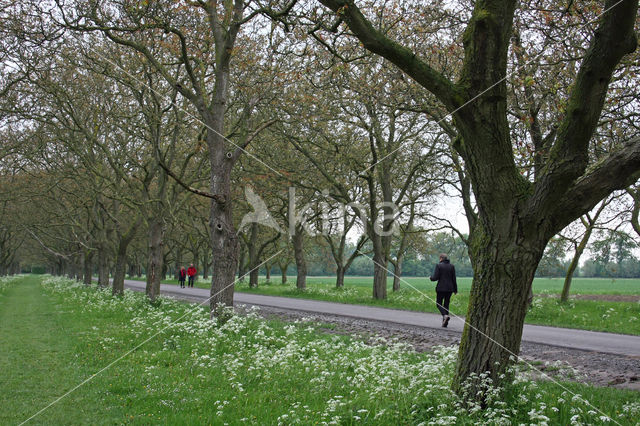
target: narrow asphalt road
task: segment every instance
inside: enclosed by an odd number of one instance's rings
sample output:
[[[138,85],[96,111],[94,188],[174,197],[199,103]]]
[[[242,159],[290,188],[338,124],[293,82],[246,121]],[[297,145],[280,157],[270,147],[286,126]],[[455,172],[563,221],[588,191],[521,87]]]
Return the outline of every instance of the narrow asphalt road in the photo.
[[[394,309],[292,298],[260,295],[235,292],[235,304],[241,304],[273,307],[284,309],[342,316],[369,320],[384,321],[408,325],[440,329],[441,321],[441,316],[437,314],[416,312]],[[522,339],[524,341],[574,349],[591,351],[636,357],[640,359],[640,336],[636,336],[534,325],[525,324]],[[199,300],[203,302],[209,298],[210,293],[208,289],[192,288],[183,289],[178,286],[161,284],[161,291],[163,295],[186,297],[195,301]],[[464,325],[462,317],[453,317],[448,328],[453,331],[461,333]],[[125,286],[131,290],[144,291],[145,283],[137,281],[125,280]]]

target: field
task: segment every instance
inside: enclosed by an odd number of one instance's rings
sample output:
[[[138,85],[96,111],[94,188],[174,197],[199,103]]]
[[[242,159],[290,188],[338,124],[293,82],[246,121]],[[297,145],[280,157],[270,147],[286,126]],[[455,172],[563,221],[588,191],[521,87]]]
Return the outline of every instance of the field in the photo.
[[[640,295],[640,279],[614,279],[592,278],[573,278],[570,294],[585,294]],[[543,293],[560,294],[565,278],[535,278],[533,285],[533,290],[535,294]],[[428,277],[404,277],[400,287],[415,288],[422,291],[433,291],[435,283],[429,281]],[[372,277],[345,277],[345,287],[358,286],[370,289],[372,284]],[[334,285],[336,277],[307,277],[307,284],[313,284]],[[468,293],[471,287],[471,277],[462,277],[457,279],[459,291]],[[279,282],[279,276],[272,276],[271,282]],[[390,277],[388,281],[389,291],[393,280]]]
[[[587,300],[571,298],[569,302],[562,305],[554,295],[559,295],[562,289],[563,278],[539,278],[534,281],[533,288],[536,296],[526,318],[526,323],[636,335],[640,334],[640,279],[609,279],[575,278],[572,287],[571,295],[593,295],[593,298],[603,300]],[[268,283],[262,276],[258,288],[249,288],[247,281],[236,284],[237,291],[269,295],[331,301],[343,303],[358,304],[436,313],[434,285],[426,278],[409,277],[404,279],[399,292],[392,292],[390,278],[388,290],[388,299],[382,301],[373,299],[371,295],[372,277],[345,277],[345,288],[335,289],[334,277],[308,277],[306,291],[299,291],[295,286],[295,278],[285,285],[280,284],[280,276],[273,276]],[[468,306],[471,278],[459,278],[458,283],[459,293],[452,298],[450,309],[453,314],[464,316]],[[606,300],[607,296],[624,297],[635,301],[614,301]],[[210,284],[201,278],[195,285],[202,288],[208,288]],[[176,280],[164,281],[169,284],[176,284]]]
[[[515,384],[505,389],[495,389],[487,407],[463,405],[449,390],[457,348],[440,347],[430,354],[415,353],[399,343],[367,344],[347,336],[327,335],[316,330],[314,324],[304,321],[291,324],[263,320],[254,315],[229,317],[226,321],[210,321],[206,310],[164,298],[154,307],[145,301],[144,295],[127,291],[123,298],[113,298],[108,290],[85,287],[67,279],[31,277],[0,281],[0,391],[3,396],[0,424],[17,424],[30,419],[29,424],[343,424],[541,424],[606,424],[613,420],[624,425],[633,425],[640,414],[640,402],[637,392],[587,386],[573,383],[531,382],[520,365]]]

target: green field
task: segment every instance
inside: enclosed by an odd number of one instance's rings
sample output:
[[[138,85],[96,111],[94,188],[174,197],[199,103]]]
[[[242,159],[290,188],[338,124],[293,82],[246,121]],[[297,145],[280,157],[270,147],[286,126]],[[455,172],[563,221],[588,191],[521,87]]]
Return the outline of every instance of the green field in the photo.
[[[147,303],[143,294],[126,291],[123,298],[112,298],[109,289],[102,290],[59,278],[25,277],[12,280],[0,279],[0,391],[3,396],[0,424],[18,424],[34,416],[27,424],[162,424],[181,425],[204,424],[380,424],[487,424],[500,417],[508,424],[570,424],[607,424],[610,418],[624,425],[633,425],[640,414],[640,400],[637,392],[587,386],[574,383],[530,382],[525,371],[518,373],[516,383],[506,389],[498,389],[487,407],[463,406],[449,388],[456,358],[456,347],[438,348],[433,354],[414,353],[402,344],[370,345],[350,337],[321,334],[311,322],[284,323],[263,320],[255,315],[233,317],[222,324],[209,320],[206,309],[163,298],[154,307]]]
[[[640,279],[617,279],[595,278],[573,278],[570,295],[583,294],[635,295],[640,296]],[[533,290],[535,294],[561,294],[564,278],[536,278],[533,283]],[[435,283],[430,282],[428,277],[402,277],[401,287],[409,289],[416,289],[422,291],[434,291]],[[372,277],[356,277],[346,276],[345,281],[345,288],[354,287],[364,287],[371,290],[372,284]],[[324,277],[308,276],[307,281],[308,286],[321,285],[325,287],[333,287],[335,283],[335,277],[328,276]],[[457,280],[460,293],[469,292],[471,285],[471,277],[461,277]],[[200,278],[197,284],[199,288],[209,288],[209,281]],[[280,284],[280,275],[272,275],[269,283]],[[289,285],[295,285],[295,276],[289,276]],[[388,278],[388,290],[391,291],[393,279]],[[177,284],[177,280],[167,280],[162,283]],[[266,283],[265,276],[260,276],[260,283]]]
[[[573,278],[570,294],[625,294],[640,295],[640,279],[614,279],[592,278]],[[535,278],[533,285],[533,293],[555,293],[560,294],[565,278]],[[431,282],[428,277],[402,277],[401,287],[415,288],[422,291],[433,291],[435,283]],[[372,277],[345,277],[345,286],[355,286],[371,288],[372,284]],[[326,284],[331,285],[335,284],[335,277],[307,277],[307,284]],[[471,277],[462,277],[457,279],[460,292],[468,292],[471,287]],[[279,282],[280,276],[272,276],[271,282]],[[390,291],[393,280],[389,277],[388,286]]]

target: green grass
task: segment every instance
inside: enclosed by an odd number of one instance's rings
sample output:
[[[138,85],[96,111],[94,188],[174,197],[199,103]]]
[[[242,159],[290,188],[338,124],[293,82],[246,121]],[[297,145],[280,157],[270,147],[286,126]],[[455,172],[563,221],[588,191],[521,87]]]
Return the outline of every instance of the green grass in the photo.
[[[572,281],[571,294],[599,294],[622,295],[640,295],[640,279],[616,279],[594,278],[574,278]],[[533,290],[535,294],[560,294],[563,288],[564,278],[535,278],[533,284]],[[404,277],[400,287],[432,292],[435,287],[435,283],[430,282],[428,277]],[[373,277],[354,277],[346,276],[345,281],[345,287],[362,287],[371,291]],[[306,278],[308,286],[319,285],[330,287],[335,287],[335,277],[310,277]],[[471,277],[459,277],[458,282],[459,291],[468,293],[471,287]],[[196,287],[205,288],[210,287],[210,281],[201,279],[196,283]],[[280,275],[272,275],[270,282],[275,284],[280,282]],[[167,280],[162,283],[177,284],[177,280]],[[392,278],[388,278],[388,289],[391,290]],[[266,282],[265,277],[261,276],[261,282]],[[295,276],[288,278],[295,283]]]
[[[0,357],[2,405],[0,424],[16,424],[24,421],[58,397],[131,350],[135,350],[33,419],[29,424],[296,424],[334,423],[343,424],[415,424],[434,421],[462,424],[489,423],[493,418],[505,416],[508,424],[537,423],[546,417],[549,424],[569,424],[572,417],[584,424],[599,424],[603,422],[584,399],[594,402],[606,415],[625,425],[634,423],[640,413],[639,393],[564,383],[571,393],[550,382],[531,382],[520,374],[517,383],[497,395],[486,409],[466,411],[449,389],[456,357],[456,348],[440,348],[433,354],[418,354],[399,344],[369,345],[349,337],[319,334],[311,322],[289,324],[263,320],[254,315],[232,318],[223,324],[210,321],[206,310],[163,298],[156,307],[145,302],[144,295],[127,291],[123,298],[111,298],[109,291],[87,288],[63,279],[49,279],[41,286],[38,278],[28,277],[10,283],[0,280]],[[139,343],[152,336],[148,342],[136,349]]]

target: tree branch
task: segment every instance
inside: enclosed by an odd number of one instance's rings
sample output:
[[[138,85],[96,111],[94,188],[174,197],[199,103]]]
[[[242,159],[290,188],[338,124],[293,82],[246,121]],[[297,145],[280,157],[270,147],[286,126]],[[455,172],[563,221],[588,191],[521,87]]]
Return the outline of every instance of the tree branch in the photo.
[[[260,125],[239,144],[232,155],[232,159],[234,162],[238,159],[241,154],[245,149],[257,135],[265,129],[269,127],[278,120],[272,119],[265,122]]]
[[[555,205],[557,200],[565,192],[567,185],[581,176],[586,170],[589,159],[589,144],[599,119],[612,75],[623,56],[634,51],[638,45],[633,28],[637,16],[638,0],[607,0],[605,6],[608,10],[603,14],[578,73],[568,101],[566,114],[557,131],[555,141],[549,153],[549,159],[541,171],[541,175],[535,185],[535,198],[544,202],[540,207],[544,210]]]
[[[197,189],[190,186],[185,183],[172,171],[166,166],[162,160],[158,157],[157,161],[161,168],[181,186],[188,191],[198,195],[213,199],[222,204],[226,202],[224,196],[222,196]]]
[[[353,33],[363,44],[366,49],[385,58],[402,70],[437,97],[451,111],[455,110],[461,103],[462,97],[458,96],[456,86],[442,74],[417,57],[415,53],[409,49],[390,39],[376,29],[362,13],[353,0],[319,0],[319,2],[333,11],[346,22]]]
[[[590,168],[586,173],[567,189],[565,194],[555,206],[550,216],[552,227],[548,232],[556,233],[567,225],[575,218],[587,213],[601,200],[614,190],[621,190],[635,183],[640,177],[640,136],[629,141],[620,149]]]

